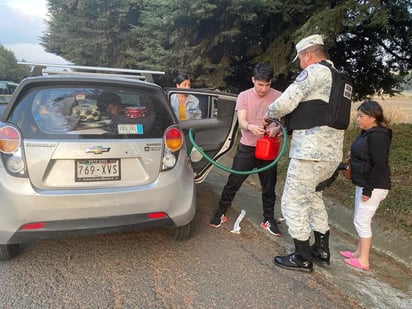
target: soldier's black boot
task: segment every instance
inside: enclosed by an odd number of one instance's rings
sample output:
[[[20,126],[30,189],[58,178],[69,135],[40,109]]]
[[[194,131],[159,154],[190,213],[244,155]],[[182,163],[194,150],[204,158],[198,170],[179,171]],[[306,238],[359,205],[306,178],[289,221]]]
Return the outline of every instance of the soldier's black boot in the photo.
[[[312,257],[309,244],[309,239],[305,241],[300,241],[294,238],[295,248],[295,252],[291,254],[284,256],[274,256],[274,264],[278,266],[286,269],[297,270],[307,272],[313,272],[313,266]]]
[[[330,263],[329,237],[330,231],[328,231],[324,234],[314,231],[315,241],[315,242],[311,247],[311,252],[313,257],[318,261],[325,264],[329,265]]]

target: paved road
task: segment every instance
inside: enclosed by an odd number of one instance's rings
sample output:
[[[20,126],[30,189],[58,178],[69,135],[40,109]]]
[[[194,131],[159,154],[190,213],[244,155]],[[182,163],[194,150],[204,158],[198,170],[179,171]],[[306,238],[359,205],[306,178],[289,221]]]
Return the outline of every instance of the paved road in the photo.
[[[236,208],[229,211],[229,222],[218,229],[209,228],[208,220],[218,197],[207,183],[198,186],[199,208],[195,219],[193,235],[189,240],[182,242],[171,241],[166,231],[162,230],[143,231],[84,237],[39,241],[29,245],[19,257],[0,264],[0,308],[188,308],[360,308],[354,300],[338,289],[320,272],[309,274],[288,271],[275,267],[272,263],[272,256],[283,251],[282,246],[263,230],[246,219],[241,222],[241,235],[230,233],[237,213]]]

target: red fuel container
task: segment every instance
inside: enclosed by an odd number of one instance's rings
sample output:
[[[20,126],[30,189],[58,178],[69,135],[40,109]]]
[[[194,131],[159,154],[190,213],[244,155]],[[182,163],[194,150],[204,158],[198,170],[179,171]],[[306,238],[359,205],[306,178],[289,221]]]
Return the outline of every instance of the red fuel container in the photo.
[[[262,160],[273,160],[277,157],[279,152],[280,144],[279,140],[275,137],[269,137],[266,133],[262,138],[258,139],[255,150],[255,157]]]

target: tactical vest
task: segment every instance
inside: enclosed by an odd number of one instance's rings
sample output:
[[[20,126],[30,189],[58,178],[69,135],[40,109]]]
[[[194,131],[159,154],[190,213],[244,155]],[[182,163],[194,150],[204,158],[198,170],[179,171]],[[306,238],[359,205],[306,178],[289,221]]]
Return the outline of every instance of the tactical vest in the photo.
[[[295,110],[283,118],[284,122],[288,131],[295,130],[299,130],[313,128],[313,127],[326,125],[338,129],[347,129],[350,119],[352,89],[352,85],[349,79],[345,73],[337,70],[330,64],[326,61],[322,61],[318,63],[328,67],[332,74],[332,85],[329,102],[325,102],[319,99],[301,102]]]

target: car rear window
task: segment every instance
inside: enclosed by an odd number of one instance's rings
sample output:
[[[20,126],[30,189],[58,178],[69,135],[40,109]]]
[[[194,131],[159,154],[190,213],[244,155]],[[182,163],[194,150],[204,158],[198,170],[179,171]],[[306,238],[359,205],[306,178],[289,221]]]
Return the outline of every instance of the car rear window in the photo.
[[[36,88],[29,91],[20,101],[16,102],[9,119],[20,127],[25,137],[50,137],[50,135],[58,135],[64,138],[100,138],[104,137],[113,138],[151,138],[162,137],[164,130],[174,122],[167,106],[167,100],[162,96],[161,91],[155,91],[151,88],[145,89],[110,87],[105,86],[93,87],[60,87]]]

